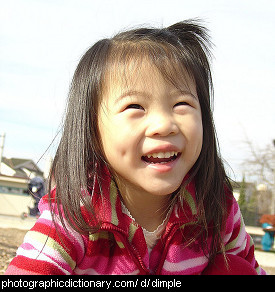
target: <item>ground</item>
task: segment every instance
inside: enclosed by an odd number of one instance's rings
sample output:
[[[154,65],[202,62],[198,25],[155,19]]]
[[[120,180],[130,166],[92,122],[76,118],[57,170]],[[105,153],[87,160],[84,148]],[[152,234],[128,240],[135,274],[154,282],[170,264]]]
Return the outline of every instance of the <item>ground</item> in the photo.
[[[18,247],[23,241],[24,235],[25,237],[26,230],[22,230],[13,228],[0,228],[0,275],[3,275],[8,265],[15,255]],[[271,275],[275,275],[275,266],[273,267],[269,267],[271,266],[266,267],[262,265],[262,266],[267,273]],[[266,256],[270,255],[268,253],[264,253],[265,257]]]
[[[4,274],[4,272],[6,269],[9,263],[15,255],[18,247],[23,241],[24,235],[25,237],[26,230],[22,230],[11,228],[0,228],[0,275]]]

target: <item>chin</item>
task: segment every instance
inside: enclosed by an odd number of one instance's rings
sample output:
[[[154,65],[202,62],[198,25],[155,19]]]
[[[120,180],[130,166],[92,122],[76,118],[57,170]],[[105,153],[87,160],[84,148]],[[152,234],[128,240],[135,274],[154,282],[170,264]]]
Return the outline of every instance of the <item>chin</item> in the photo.
[[[146,191],[149,193],[153,195],[159,196],[163,196],[168,195],[173,193],[180,187],[181,183],[180,181],[180,183],[171,185],[165,185],[159,184],[154,188],[152,188],[152,186]]]

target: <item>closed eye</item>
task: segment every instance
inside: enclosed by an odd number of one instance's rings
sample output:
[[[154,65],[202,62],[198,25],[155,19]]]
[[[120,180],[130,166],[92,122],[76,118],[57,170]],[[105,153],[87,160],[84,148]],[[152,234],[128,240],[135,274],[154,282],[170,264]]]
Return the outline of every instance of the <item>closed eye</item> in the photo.
[[[179,102],[177,103],[176,103],[174,107],[179,106],[185,106],[190,104],[186,102]]]
[[[126,109],[133,109],[144,110],[144,109],[141,105],[137,104],[131,104],[127,106]]]

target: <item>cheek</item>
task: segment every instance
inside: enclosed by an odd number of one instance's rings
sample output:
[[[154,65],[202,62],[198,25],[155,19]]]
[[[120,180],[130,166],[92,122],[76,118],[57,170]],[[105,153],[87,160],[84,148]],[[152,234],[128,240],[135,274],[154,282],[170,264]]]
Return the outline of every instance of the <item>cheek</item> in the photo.
[[[121,131],[121,126],[119,127],[113,122],[109,120],[105,119],[104,119],[99,122],[99,132],[102,146],[104,153],[104,155],[107,160],[111,165],[115,162],[117,163],[119,159],[125,155],[128,147],[127,143],[128,141],[129,140],[125,137],[127,136],[124,131]]]
[[[109,160],[108,158],[110,154],[112,142],[112,130],[110,127],[110,123],[109,123],[107,118],[105,115],[105,113],[100,113],[102,114],[99,114],[98,122],[98,126],[99,138],[101,142],[101,147],[103,150],[104,155],[107,160]]]
[[[197,127],[196,132],[197,130],[196,134],[196,138],[195,138],[197,142],[196,141],[197,147],[197,159],[201,151],[203,143],[203,127],[201,123],[200,126]]]
[[[190,151],[192,151],[194,156],[194,159],[197,159],[201,151],[203,142],[203,128],[201,120],[199,120],[195,123],[191,123],[190,126],[186,132],[186,137],[190,145]]]
[[[199,123],[195,129],[195,136],[196,136],[195,140],[197,141],[198,146],[201,150],[202,146],[203,140],[203,128],[202,123]]]

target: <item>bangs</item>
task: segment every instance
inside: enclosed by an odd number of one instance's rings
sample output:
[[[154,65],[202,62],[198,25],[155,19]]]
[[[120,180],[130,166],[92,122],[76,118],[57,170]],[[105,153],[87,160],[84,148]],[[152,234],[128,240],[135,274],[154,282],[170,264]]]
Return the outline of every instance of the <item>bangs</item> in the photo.
[[[113,84],[113,82],[122,82],[125,86],[129,87],[132,81],[137,78],[142,77],[142,68],[152,68],[158,71],[164,79],[166,81],[178,89],[183,90],[189,87],[190,79],[195,82],[192,69],[184,62],[182,52],[177,48],[171,44],[167,43],[156,42],[151,40],[144,40],[136,42],[134,41],[129,41],[123,42],[114,40],[111,45],[107,62],[107,66],[108,68],[105,77],[106,84]]]

